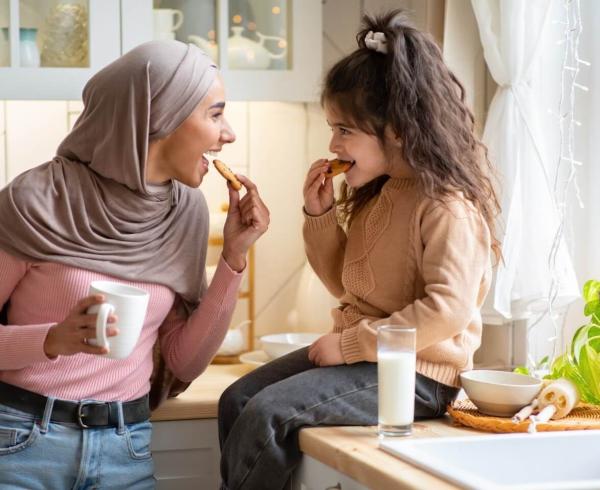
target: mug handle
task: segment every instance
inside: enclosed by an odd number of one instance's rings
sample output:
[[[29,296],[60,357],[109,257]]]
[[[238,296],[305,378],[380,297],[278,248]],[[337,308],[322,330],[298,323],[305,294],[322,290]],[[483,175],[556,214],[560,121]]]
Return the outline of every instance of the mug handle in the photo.
[[[175,31],[181,27],[184,18],[183,13],[181,10],[174,9],[173,12],[174,19],[174,24],[171,30],[174,32]]]
[[[96,326],[96,344],[101,347],[109,348],[109,344],[108,339],[106,335],[106,331],[108,316],[113,313],[115,309],[114,306],[108,303],[102,303],[99,307],[97,315]]]

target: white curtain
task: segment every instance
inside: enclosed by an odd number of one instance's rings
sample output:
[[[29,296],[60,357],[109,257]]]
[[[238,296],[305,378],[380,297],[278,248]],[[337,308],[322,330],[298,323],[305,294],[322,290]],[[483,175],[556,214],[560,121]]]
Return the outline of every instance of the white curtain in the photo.
[[[590,279],[600,280],[600,214],[599,210],[600,200],[599,196],[600,186],[600,28],[600,3],[596,0],[581,0],[581,14],[582,30],[579,48],[579,58],[591,63],[591,67],[582,66],[578,81],[590,91],[577,90],[574,111],[574,115],[581,125],[576,127],[575,157],[584,164],[576,169],[576,179],[585,208],[581,209],[573,192],[569,195],[570,225],[568,229],[577,275],[581,284]],[[583,314],[583,301],[579,300],[570,308],[566,324],[565,338],[569,340],[574,330],[587,321]],[[548,51],[552,48],[556,49],[556,36],[548,42]]]
[[[564,241],[560,239],[555,266],[549,266],[549,257],[559,222],[554,193],[554,170],[558,155],[548,155],[543,146],[540,119],[547,111],[547,107],[536,106],[536,91],[541,88],[532,77],[532,69],[539,60],[543,32],[548,24],[551,2],[547,0],[471,0],[478,26],[486,63],[498,87],[490,107],[484,131],[483,139],[489,150],[489,157],[499,174],[502,212],[498,230],[502,245],[503,261],[497,267],[492,288],[482,312],[486,323],[503,323],[504,319],[520,319],[529,317],[532,313],[545,310],[553,275],[559,291],[553,307],[566,305],[578,297],[579,291],[572,262]]]

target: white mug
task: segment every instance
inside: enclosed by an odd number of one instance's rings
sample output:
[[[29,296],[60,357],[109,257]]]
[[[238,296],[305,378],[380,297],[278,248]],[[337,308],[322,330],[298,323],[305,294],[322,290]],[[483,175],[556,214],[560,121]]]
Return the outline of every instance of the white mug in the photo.
[[[184,18],[182,10],[172,9],[153,9],[153,27],[154,39],[165,39],[174,38],[174,32],[181,27]]]
[[[110,281],[92,281],[89,288],[89,295],[102,294],[105,298],[105,303],[89,307],[87,312],[91,314],[97,313],[96,330],[96,339],[88,339],[89,344],[107,347],[110,352],[104,356],[115,359],[124,359],[130,355],[138,341],[146,315],[149,298],[149,293],[143,289]],[[106,334],[108,316],[113,313],[118,317],[115,326],[120,330],[118,335],[108,338]]]

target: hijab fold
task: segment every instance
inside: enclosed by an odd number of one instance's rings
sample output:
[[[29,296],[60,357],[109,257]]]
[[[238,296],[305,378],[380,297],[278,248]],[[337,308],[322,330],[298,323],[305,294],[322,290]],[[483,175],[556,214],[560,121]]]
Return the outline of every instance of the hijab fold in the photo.
[[[0,228],[6,231],[0,235],[0,249],[24,260],[54,262],[103,273],[127,280],[164,284],[176,293],[184,315],[189,315],[198,304],[206,288],[205,266],[208,235],[208,207],[201,191],[173,181],[161,186],[147,186],[145,179],[149,141],[169,136],[189,116],[206,94],[216,76],[217,68],[207,55],[195,46],[175,41],[153,41],[137,47],[104,68],[90,79],[83,91],[84,108],[73,129],[61,143],[53,159],[18,176],[0,192]],[[171,384],[174,378],[164,371],[164,363],[161,358],[162,374],[155,370],[154,381]],[[167,394],[160,388],[154,406]]]

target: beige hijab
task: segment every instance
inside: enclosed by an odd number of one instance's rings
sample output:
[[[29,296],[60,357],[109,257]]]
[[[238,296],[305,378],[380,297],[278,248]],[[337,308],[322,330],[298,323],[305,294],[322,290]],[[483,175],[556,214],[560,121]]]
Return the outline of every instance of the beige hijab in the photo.
[[[218,71],[208,56],[196,47],[175,41],[153,41],[139,46],[107,66],[90,79],[83,91],[84,109],[71,132],[60,145],[53,159],[20,175],[0,192],[0,249],[25,260],[55,262],[104,273],[124,279],[164,284],[176,292],[187,315],[196,307],[206,288],[205,265],[208,231],[208,209],[201,191],[173,181],[163,186],[146,186],[145,177],[149,141],[169,135],[186,119],[206,94]]]

